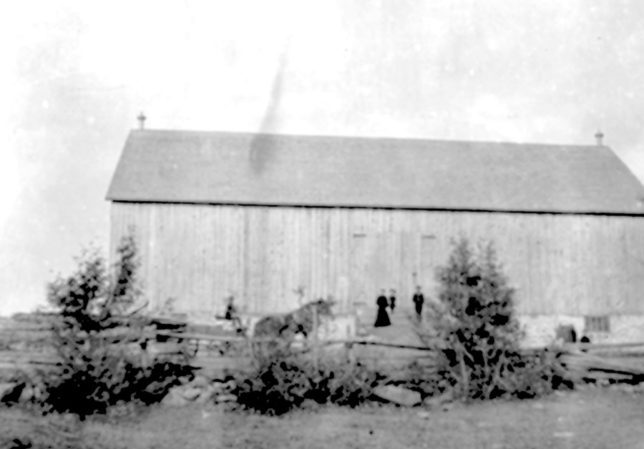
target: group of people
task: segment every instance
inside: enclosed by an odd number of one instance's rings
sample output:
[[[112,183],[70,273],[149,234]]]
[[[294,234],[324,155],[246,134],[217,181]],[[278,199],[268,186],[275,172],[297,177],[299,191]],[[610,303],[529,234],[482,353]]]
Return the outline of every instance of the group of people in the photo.
[[[387,297],[385,289],[382,289],[380,295],[377,297],[376,304],[378,308],[374,327],[384,327],[392,325],[387,309],[390,309],[391,313],[393,314],[396,307],[396,293],[395,289],[390,289],[389,293],[389,297]],[[417,317],[420,322],[422,319],[422,311],[424,302],[424,298],[421,287],[418,285],[412,299]]]
[[[376,303],[378,308],[374,327],[384,327],[392,325],[387,308],[393,314],[396,307],[396,293],[395,289],[389,289],[389,296],[386,295],[386,290],[382,289],[380,294],[377,298]],[[227,303],[224,316],[217,316],[217,318],[222,318],[233,322],[238,329],[242,329],[242,324],[234,304],[234,298],[232,295],[225,299]],[[418,321],[422,321],[422,311],[424,303],[424,296],[422,292],[421,286],[418,285],[412,299]]]

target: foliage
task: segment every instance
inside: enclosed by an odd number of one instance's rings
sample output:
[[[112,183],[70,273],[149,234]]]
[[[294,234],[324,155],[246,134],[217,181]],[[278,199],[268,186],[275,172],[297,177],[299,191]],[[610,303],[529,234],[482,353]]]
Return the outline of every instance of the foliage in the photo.
[[[132,233],[124,236],[120,244],[116,249],[117,255],[117,262],[114,268],[114,280],[109,291],[108,303],[103,308],[106,312],[124,314],[137,302],[141,294],[136,275],[139,265],[139,261],[137,257],[137,251],[136,242]]]
[[[107,413],[111,407],[131,402],[150,404],[161,400],[172,386],[179,384],[180,379],[190,374],[190,370],[187,366],[168,360],[156,360],[152,363],[145,363],[146,355],[133,353],[129,348],[121,348],[105,345],[98,340],[84,339],[83,344],[88,346],[80,349],[76,342],[65,346],[66,355],[62,353],[63,365],[55,377],[42,378],[45,394],[44,401],[46,410],[63,413],[68,412],[76,414],[82,417],[96,413]]]
[[[269,357],[263,358],[253,372],[237,374],[237,389],[238,403],[249,409],[271,415],[280,415],[302,406],[307,400],[319,404],[333,403],[338,405],[354,407],[366,401],[371,395],[373,388],[382,376],[358,362],[353,363],[339,358],[325,357],[317,363],[306,355],[283,348],[279,351],[272,351]]]
[[[95,251],[85,251],[77,261],[78,266],[75,272],[69,277],[59,277],[47,286],[47,301],[58,310],[65,328],[73,328],[87,332],[99,330],[104,318],[95,312],[96,306],[105,301],[108,294],[108,279],[104,259]],[[106,313],[109,308],[105,308]]]
[[[144,333],[145,319],[135,314],[127,315],[123,314],[139,299],[140,292],[137,286],[136,271],[138,266],[136,245],[133,236],[126,236],[117,249],[117,259],[112,272],[108,273],[103,258],[96,252],[87,252],[79,259],[76,271],[67,278],[61,277],[48,285],[48,300],[58,310],[58,318],[53,325],[53,344],[59,359],[59,368],[55,376],[44,376],[40,381],[45,392],[41,405],[46,409],[61,412],[69,412],[84,416],[94,413],[105,413],[110,406],[131,401],[150,403],[161,399],[168,389],[189,372],[188,365],[161,359],[151,360],[146,351],[147,339]]]
[[[432,306],[432,325],[438,338],[438,375],[447,381],[461,397],[469,399],[486,399],[509,395],[523,397],[541,394],[550,389],[557,376],[557,361],[548,354],[526,356],[521,353],[519,343],[523,335],[515,315],[514,304],[514,293],[501,269],[492,243],[483,244],[474,253],[465,237],[456,243],[446,266],[439,268],[437,275],[440,285],[438,302]]]
[[[140,298],[140,292],[136,276],[138,265],[136,242],[132,234],[127,234],[122,240],[116,250],[117,260],[113,268],[112,277],[108,273],[104,259],[96,250],[85,251],[77,261],[78,266],[75,272],[69,277],[59,277],[47,286],[47,301],[58,310],[64,322],[66,327],[72,327],[80,331],[96,331],[115,326],[112,319],[114,315],[122,315]]]
[[[544,348],[530,353],[524,352],[517,354],[509,368],[509,372],[505,377],[507,391],[516,397],[522,399],[538,397],[548,393],[555,389],[562,387],[568,388],[572,387],[572,382],[567,377],[565,368],[562,365],[558,358],[558,352],[549,348]]]

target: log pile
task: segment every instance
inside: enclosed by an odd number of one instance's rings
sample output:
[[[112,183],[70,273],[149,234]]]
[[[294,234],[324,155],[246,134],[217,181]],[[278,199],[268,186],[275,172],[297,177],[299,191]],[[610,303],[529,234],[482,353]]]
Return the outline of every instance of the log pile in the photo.
[[[566,369],[571,379],[576,383],[590,383],[606,384],[621,383],[636,384],[644,381],[644,360],[641,356],[644,343],[631,343],[627,344],[580,344],[576,345],[572,344],[564,346],[559,358],[562,364]]]
[[[55,351],[51,343],[51,334],[52,316],[47,314],[19,314],[8,320],[3,320],[0,326],[0,379],[7,379],[12,377],[17,373],[29,373],[38,369],[54,366],[57,359]]]

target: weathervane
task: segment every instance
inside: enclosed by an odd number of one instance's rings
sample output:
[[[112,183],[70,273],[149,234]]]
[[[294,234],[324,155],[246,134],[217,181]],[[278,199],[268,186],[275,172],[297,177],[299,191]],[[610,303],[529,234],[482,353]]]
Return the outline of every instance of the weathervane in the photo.
[[[140,113],[137,118],[137,119],[139,122],[139,129],[142,130],[144,129],[146,117],[143,112],[140,112]]]
[[[595,135],[597,145],[599,146],[603,146],[603,139],[604,135],[601,130],[598,130]]]

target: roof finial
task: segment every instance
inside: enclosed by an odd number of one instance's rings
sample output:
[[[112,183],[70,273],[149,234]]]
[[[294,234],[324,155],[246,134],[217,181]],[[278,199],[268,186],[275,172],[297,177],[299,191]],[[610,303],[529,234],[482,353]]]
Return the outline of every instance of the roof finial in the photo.
[[[603,139],[604,135],[601,130],[598,130],[595,135],[596,140],[596,144],[599,146],[603,146]]]
[[[145,116],[143,112],[140,112],[140,113],[137,118],[137,119],[139,122],[139,129],[142,130],[144,129],[145,125],[145,121],[147,117]]]

